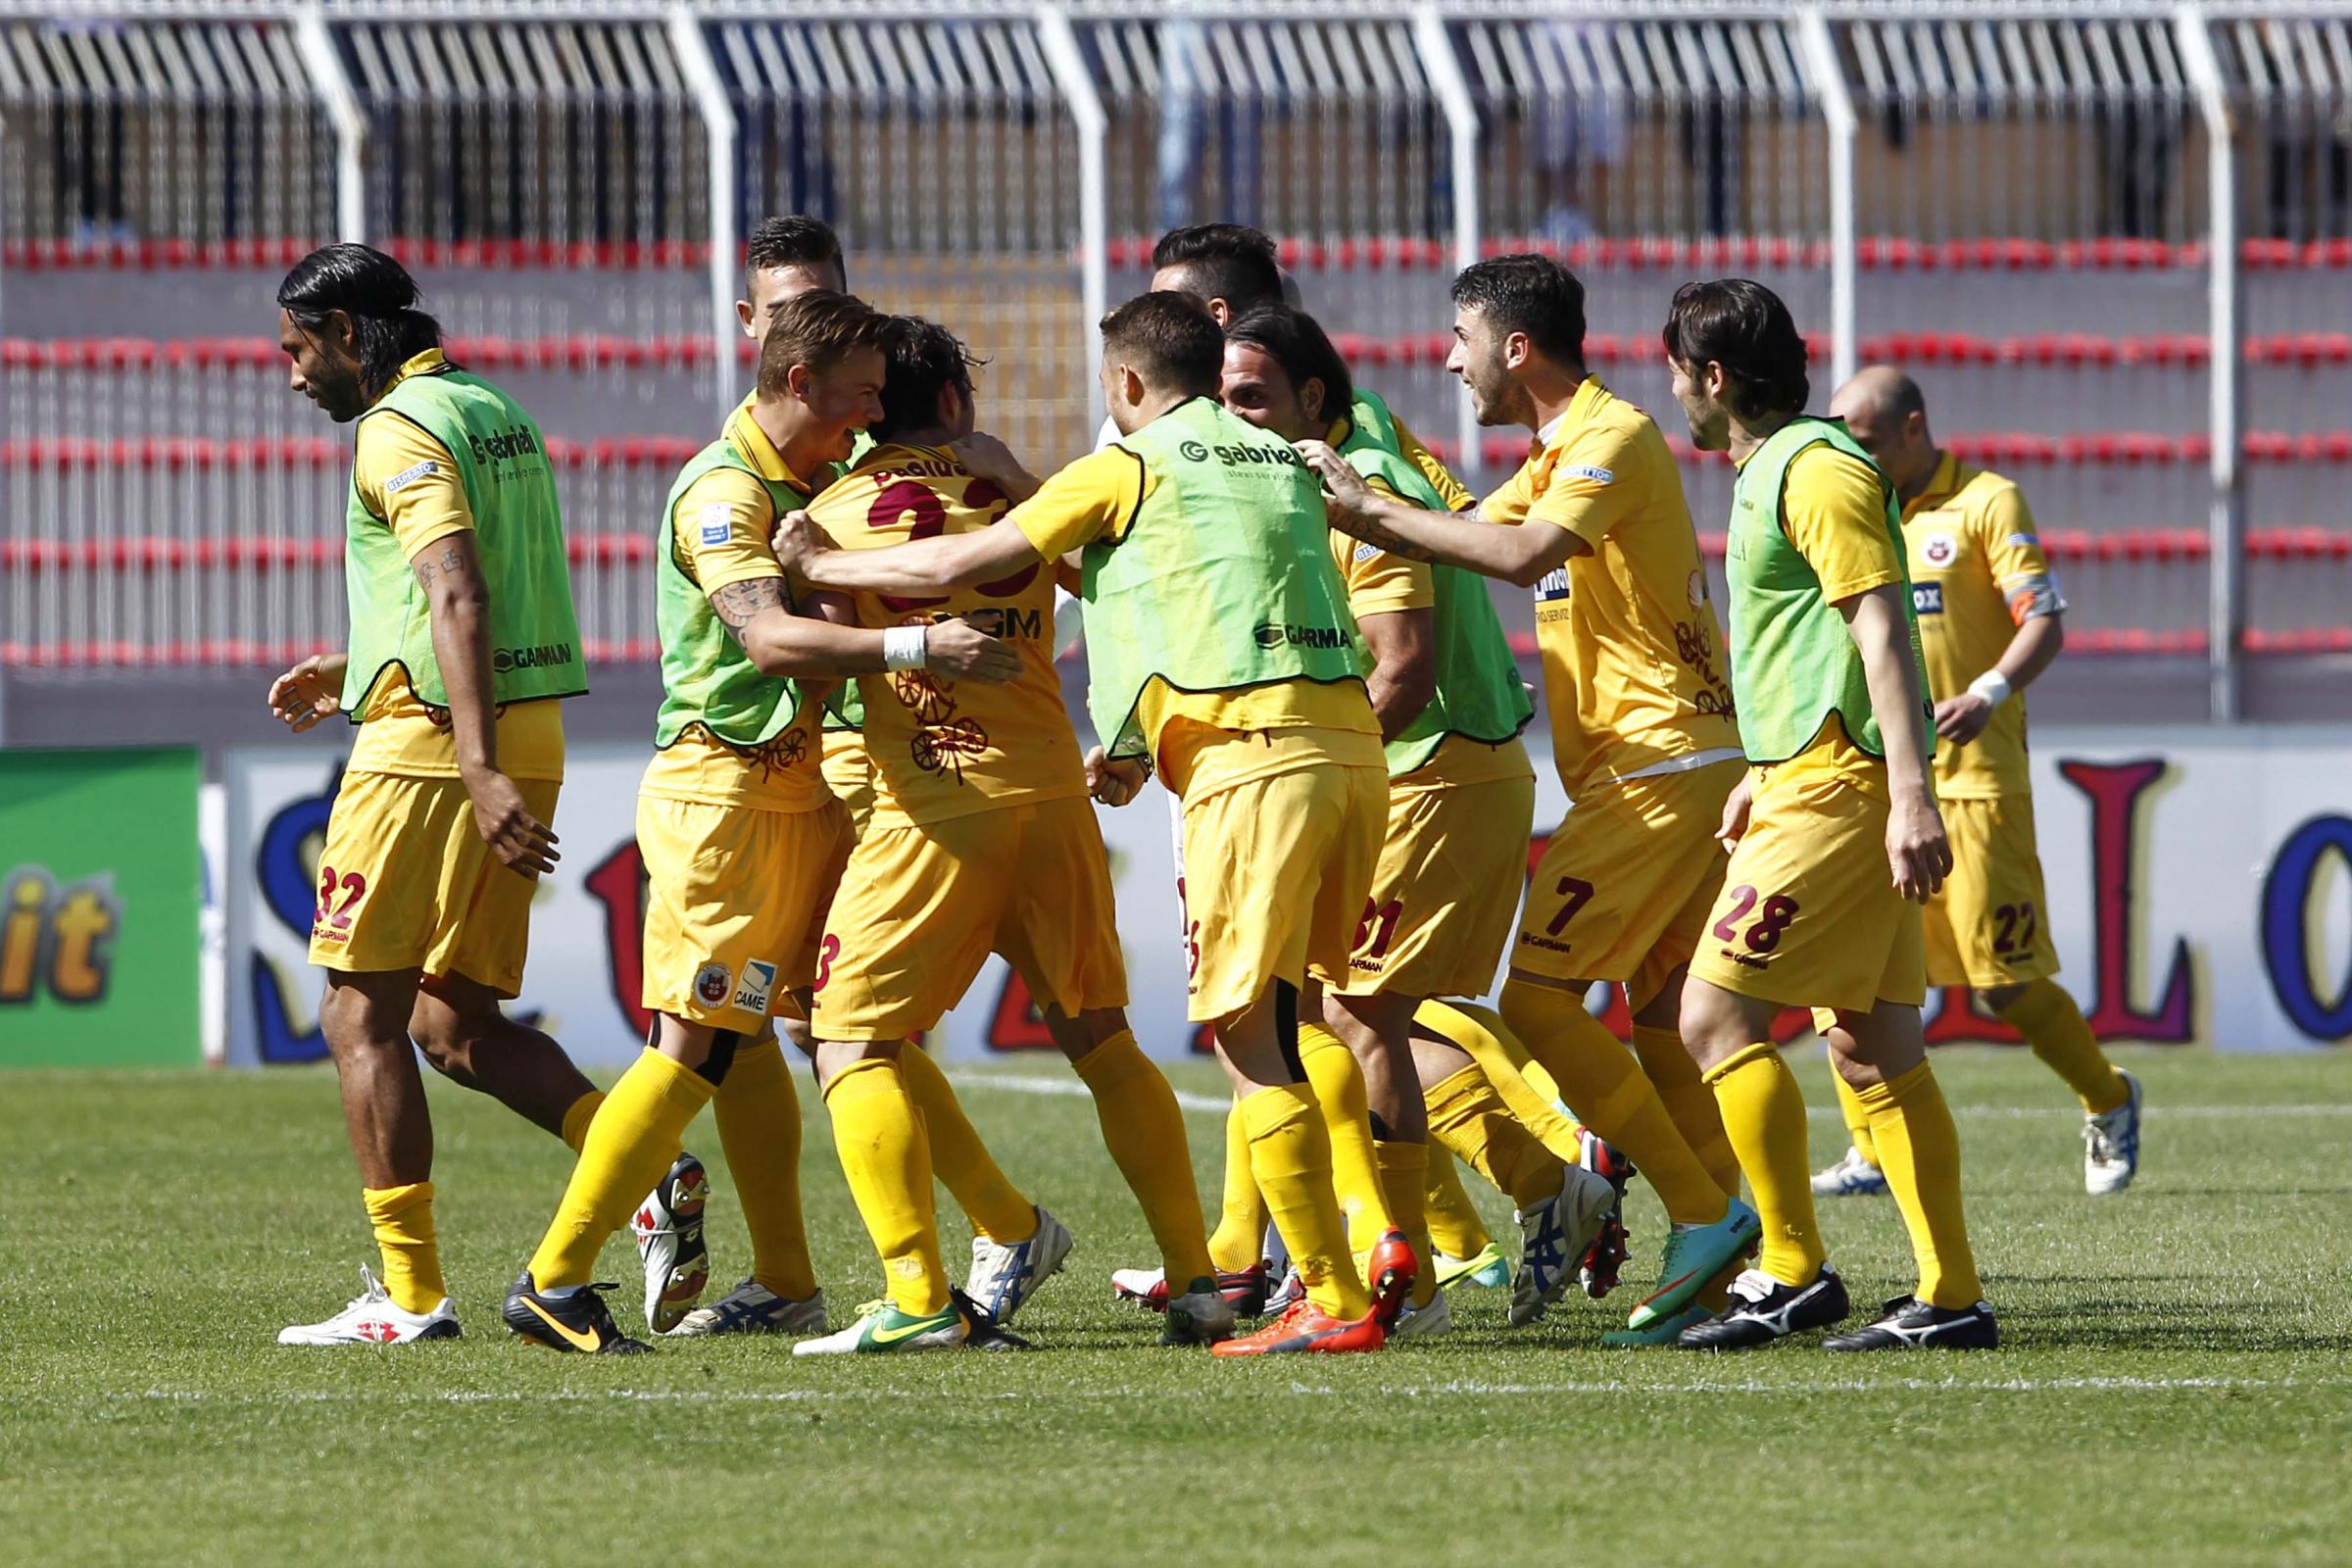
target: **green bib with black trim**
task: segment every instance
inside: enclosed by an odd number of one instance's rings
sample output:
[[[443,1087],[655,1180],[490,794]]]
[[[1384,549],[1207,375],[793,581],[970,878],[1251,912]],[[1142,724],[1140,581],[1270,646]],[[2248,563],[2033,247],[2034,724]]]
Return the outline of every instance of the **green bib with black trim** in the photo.
[[[1366,667],[1359,635],[1330,553],[1319,484],[1290,444],[1235,417],[1210,399],[1196,397],[1117,443],[1142,461],[1153,482],[1123,534],[1086,545],[1082,558],[1084,613],[1091,676],[1089,708],[1100,740],[1112,758],[1145,755],[1135,710],[1152,680],[1188,692],[1230,691],[1291,680],[1361,683]]]
[[[403,376],[360,419],[405,417],[437,440],[450,454],[473,520],[473,541],[489,601],[492,689],[497,704],[581,695],[587,690],[585,662],[573,606],[560,504],[540,431],[528,415],[499,387],[455,367]],[[383,671],[400,664],[418,700],[437,708],[448,707],[447,687],[434,654],[428,599],[391,527],[362,501],[355,478],[348,500],[345,572],[350,630],[349,662],[340,701],[356,724]],[[386,479],[389,490],[414,477],[414,471]]]

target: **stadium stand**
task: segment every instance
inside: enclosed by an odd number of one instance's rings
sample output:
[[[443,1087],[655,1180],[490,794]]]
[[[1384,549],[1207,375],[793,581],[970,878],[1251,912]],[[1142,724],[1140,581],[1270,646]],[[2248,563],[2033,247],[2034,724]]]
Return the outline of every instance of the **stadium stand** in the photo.
[[[1432,447],[1491,482],[1523,445],[1466,427],[1446,357],[1445,282],[1464,251],[1556,253],[1588,281],[1593,368],[1676,430],[1655,333],[1667,294],[1684,276],[1746,272],[1783,291],[1814,337],[1824,399],[1848,321],[1854,362],[1901,364],[1922,377],[1945,444],[2023,480],[2073,600],[2072,649],[2035,703],[2068,716],[2204,717],[2208,663],[2234,651],[2251,709],[2288,716],[2352,649],[2352,522],[2343,510],[2352,359],[2352,154],[2338,117],[2352,68],[2352,22],[2341,14],[2128,4],[1758,8],[1702,24],[1672,3],[1529,17],[1473,3],[1349,16],[1267,3],[1230,21],[1114,0],[868,15],[851,4],[646,8],[369,6],[184,8],[120,1],[0,16],[0,735],[107,710],[92,683],[169,671],[189,682],[189,714],[249,700],[254,667],[340,639],[344,436],[286,391],[268,302],[282,270],[317,242],[354,231],[415,269],[460,358],[504,380],[541,419],[563,471],[584,635],[622,692],[652,652],[646,539],[671,470],[714,426],[720,384],[745,377],[750,346],[713,314],[743,227],[767,212],[815,211],[843,233],[855,289],[956,325],[990,362],[980,383],[989,423],[1042,465],[1073,457],[1091,438],[1088,307],[1142,287],[1152,234],[1170,220],[1229,216],[1274,231],[1308,305]],[[2212,303],[2219,259],[2234,263],[2234,397],[2217,427]],[[1702,531],[1724,515],[1729,468],[1685,451],[1685,481]],[[2215,430],[2237,457],[2238,547],[2217,554]],[[1852,172],[1851,270],[1838,266],[1839,159]],[[2232,140],[2209,158],[2208,62]],[[1509,626],[1529,629],[1525,596],[1500,593]],[[643,710],[619,703],[610,724],[635,734]]]

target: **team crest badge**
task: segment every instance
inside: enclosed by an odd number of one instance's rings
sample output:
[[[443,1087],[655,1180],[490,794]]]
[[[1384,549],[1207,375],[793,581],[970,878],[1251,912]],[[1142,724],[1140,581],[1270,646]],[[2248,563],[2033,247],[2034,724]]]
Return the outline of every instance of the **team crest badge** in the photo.
[[[1936,532],[1927,536],[1922,547],[1923,558],[1931,564],[1939,567],[1947,565],[1953,561],[1957,553],[1957,541],[1952,534],[1945,532]]]
[[[716,1007],[728,1004],[732,988],[732,975],[728,966],[714,961],[705,963],[698,971],[694,981],[694,994],[706,1005]]]

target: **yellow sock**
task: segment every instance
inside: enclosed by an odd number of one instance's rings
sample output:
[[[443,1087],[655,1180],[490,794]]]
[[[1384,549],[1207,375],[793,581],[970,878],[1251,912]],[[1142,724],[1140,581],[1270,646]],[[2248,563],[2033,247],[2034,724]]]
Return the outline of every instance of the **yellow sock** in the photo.
[[[1269,1219],[1250,1168],[1249,1133],[1238,1100],[1227,1112],[1221,1218],[1209,1238],[1208,1247],[1214,1265],[1222,1271],[1237,1272],[1257,1266],[1264,1261],[1264,1232]]]
[[[2063,988],[2047,977],[2032,982],[2000,1016],[2023,1034],[2035,1055],[2074,1090],[2086,1113],[2097,1114],[2116,1109],[2129,1101],[2129,1086],[2103,1053],[2075,1000]]]
[[[1195,1185],[1183,1114],[1163,1075],[1139,1049],[1131,1032],[1123,1031],[1102,1042],[1076,1062],[1076,1069],[1092,1094],[1104,1143],[1140,1204],[1161,1253],[1170,1289],[1179,1294],[1188,1282],[1214,1274],[1199,1192]]]
[[[1875,1166],[1880,1164],[1875,1139],[1871,1129],[1869,1112],[1854,1089],[1839,1076],[1833,1074],[1841,1115],[1846,1126],[1852,1148]]]
[[[1712,1224],[1727,1213],[1727,1196],[1686,1141],[1635,1057],[1587,1010],[1580,996],[1557,988],[1513,981],[1504,986],[1502,1013],[1528,1048],[1549,1072],[1585,1125],[1623,1152],[1648,1180],[1675,1224]]]
[[[1324,1025],[1301,1021],[1298,1029],[1298,1053],[1326,1123],[1335,1190],[1347,1223],[1353,1252],[1366,1253],[1395,1223],[1385,1198],[1368,1115],[1366,1087],[1359,1064],[1348,1047]]]
[[[718,1133],[752,1243],[752,1279],[778,1296],[799,1301],[813,1296],[817,1289],[805,1225],[799,1176],[802,1142],[801,1112],[789,1063],[778,1042],[770,1038],[739,1050],[712,1104]]]
[[[1035,1205],[1004,1174],[968,1118],[943,1072],[925,1051],[909,1042],[899,1054],[900,1075],[910,1098],[922,1113],[929,1144],[929,1163],[976,1229],[995,1241],[1012,1246],[1036,1235],[1038,1220]]]
[[[434,1188],[429,1181],[380,1189],[363,1189],[363,1198],[380,1252],[383,1285],[393,1303],[404,1311],[420,1315],[433,1309],[448,1294],[440,1267],[432,1206]]]
[[[949,1302],[949,1282],[940,1254],[932,1188],[933,1173],[924,1116],[909,1093],[899,1062],[881,1056],[856,1061],[836,1076],[824,1095],[841,1161],[855,1203],[881,1257],[890,1298],[902,1312],[924,1317],[944,1310]],[[907,1044],[901,1054],[920,1054],[919,1048]]]
[[[606,1091],[592,1090],[583,1095],[568,1107],[564,1115],[561,1135],[564,1143],[576,1155],[584,1149],[588,1129],[596,1113],[607,1098]]]
[[[1643,1071],[1655,1089],[1662,1104],[1695,1156],[1727,1196],[1736,1197],[1740,1192],[1740,1173],[1738,1159],[1724,1131],[1720,1108],[1676,1029],[1634,1025],[1633,1047]]]
[[[1431,1153],[1429,1145],[1390,1140],[1375,1144],[1381,1184],[1391,1215],[1411,1246],[1418,1264],[1411,1294],[1413,1305],[1427,1305],[1436,1294],[1436,1269],[1425,1205]]]
[[[1752,1190],[1762,1225],[1760,1268],[1784,1284],[1799,1287],[1813,1282],[1826,1258],[1811,1192],[1805,1104],[1796,1081],[1774,1045],[1753,1043],[1703,1076],[1719,1104],[1723,1125]]]
[[[1347,1228],[1333,1186],[1330,1135],[1312,1089],[1303,1084],[1257,1088],[1240,1102],[1249,1135],[1250,1164],[1312,1303],[1342,1321],[1358,1321],[1370,1311],[1369,1299],[1349,1249]]]
[[[1471,1056],[1513,1118],[1564,1163],[1581,1163],[1580,1127],[1560,1109],[1558,1088],[1497,1012],[1481,1004],[1425,1001],[1414,1015],[1414,1025],[1450,1042]]]
[[[1512,1117],[1483,1071],[1475,1065],[1459,1070],[1425,1091],[1431,1137],[1511,1199],[1516,1208],[1529,1209],[1559,1194],[1564,1162]]]
[[[1482,1218],[1463,1187],[1452,1155],[1441,1146],[1431,1153],[1424,1207],[1434,1248],[1450,1256],[1463,1259],[1474,1257],[1493,1243]]]
[[[541,1291],[589,1284],[601,1247],[674,1161],[685,1128],[711,1099],[715,1087],[700,1073],[649,1048],[625,1071],[591,1121],[575,1167],[555,1216],[530,1264],[531,1280]]]
[[[1968,1236],[1961,1192],[1961,1160],[1956,1127],[1928,1061],[1923,1061],[1897,1078],[1857,1091],[1867,1110],[1887,1182],[1909,1232],[1919,1271],[1918,1298],[1941,1308],[1967,1307],[1984,1296]]]

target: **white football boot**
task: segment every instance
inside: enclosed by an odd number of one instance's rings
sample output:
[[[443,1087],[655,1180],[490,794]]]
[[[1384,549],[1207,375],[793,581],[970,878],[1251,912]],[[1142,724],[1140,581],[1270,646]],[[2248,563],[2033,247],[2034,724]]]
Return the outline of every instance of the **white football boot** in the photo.
[[[677,1328],[697,1304],[709,1281],[710,1267],[703,1219],[708,1198],[707,1172],[702,1162],[690,1152],[681,1152],[658,1185],[633,1211],[630,1228],[641,1260],[646,1322],[655,1334],[666,1334]]]
[[[2085,1191],[2092,1196],[2108,1196],[2125,1190],[2135,1177],[2139,1153],[2139,1128],[2143,1098],[2142,1086],[2132,1074],[2120,1073],[2130,1090],[2126,1103],[2108,1112],[2086,1115],[2083,1131]]]
[[[671,1337],[701,1337],[737,1334],[807,1334],[823,1332],[826,1324],[826,1302],[821,1289],[809,1298],[797,1299],[780,1297],[753,1279],[746,1279],[720,1299],[688,1312],[667,1334]]]
[[[339,1313],[319,1323],[285,1327],[277,1336],[277,1344],[291,1346],[328,1346],[352,1344],[397,1345],[461,1337],[460,1324],[446,1296],[428,1313],[410,1313],[395,1305],[372,1271],[363,1265],[364,1292]]]
[[[999,1325],[1007,1324],[1047,1278],[1059,1270],[1072,1248],[1074,1239],[1065,1226],[1042,1207],[1037,1207],[1038,1228],[1032,1238],[1008,1246],[977,1233],[972,1239],[972,1260],[964,1293]]]
[[[1818,1197],[1877,1196],[1887,1192],[1887,1182],[1881,1168],[1861,1154],[1858,1150],[1850,1147],[1841,1159],[1818,1172],[1811,1179],[1811,1191]]]

